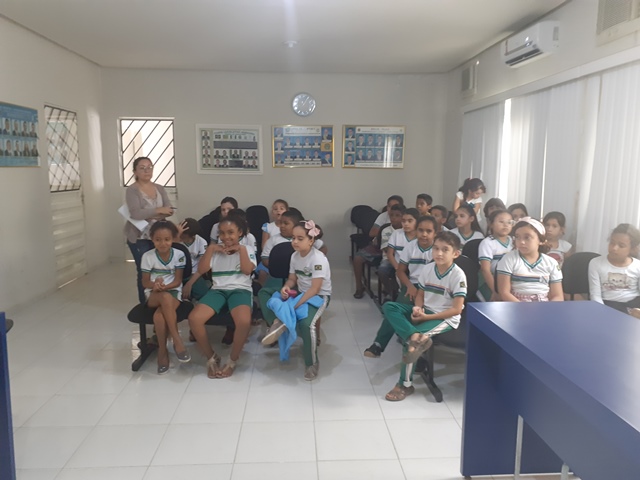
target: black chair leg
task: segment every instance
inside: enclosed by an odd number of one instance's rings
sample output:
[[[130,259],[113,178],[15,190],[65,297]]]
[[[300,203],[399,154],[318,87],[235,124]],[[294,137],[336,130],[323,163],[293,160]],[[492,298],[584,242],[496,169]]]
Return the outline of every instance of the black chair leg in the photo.
[[[437,403],[443,402],[443,396],[441,391],[435,383],[434,378],[434,348],[432,347],[424,354],[423,358],[427,359],[426,360],[425,370],[421,372],[421,376],[425,382],[430,391]]]
[[[139,324],[140,332],[140,342],[138,343],[138,347],[140,350],[140,356],[133,361],[132,366],[132,371],[138,371],[150,355],[157,349],[157,345],[148,343],[146,336],[146,326],[143,322]]]

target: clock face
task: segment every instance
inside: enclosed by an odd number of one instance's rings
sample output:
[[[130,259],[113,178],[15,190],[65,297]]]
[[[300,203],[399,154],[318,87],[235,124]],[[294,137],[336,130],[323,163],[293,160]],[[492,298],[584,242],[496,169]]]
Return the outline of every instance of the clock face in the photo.
[[[316,105],[316,101],[312,96],[307,93],[300,93],[295,96],[293,100],[292,105],[293,110],[297,115],[302,116],[307,116],[311,114],[315,109]]]

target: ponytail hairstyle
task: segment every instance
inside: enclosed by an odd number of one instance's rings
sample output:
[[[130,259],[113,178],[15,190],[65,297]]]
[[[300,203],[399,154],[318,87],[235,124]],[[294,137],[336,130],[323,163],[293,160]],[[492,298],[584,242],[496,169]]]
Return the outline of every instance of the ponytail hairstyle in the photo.
[[[154,235],[157,231],[165,229],[170,231],[174,240],[178,235],[178,230],[175,224],[168,220],[160,220],[153,223],[150,228],[149,233],[149,238],[152,239]]]
[[[459,206],[457,210],[464,210],[470,217],[474,217],[471,223],[471,227],[472,231],[474,231],[482,233],[482,230],[477,219],[477,215],[474,209],[470,204],[464,203]]]
[[[612,231],[611,235],[618,234],[623,234],[628,236],[630,240],[631,252],[631,256],[637,259],[639,254],[640,238],[640,232],[637,228],[632,225],[627,223],[624,223],[619,225]]]
[[[470,192],[473,192],[479,189],[484,193],[486,193],[486,188],[482,180],[478,178],[467,178],[459,189],[458,191],[462,192],[463,196],[463,200],[466,201],[467,197],[468,197]]]
[[[230,210],[226,217],[222,218],[220,222],[221,223],[227,222],[235,224],[241,234],[241,238],[247,235],[249,231],[248,223],[246,219],[246,214],[243,210],[236,208],[237,209]],[[222,203],[227,203],[226,201]]]
[[[303,220],[298,222],[297,226],[303,228],[307,236],[313,240],[317,240],[323,237],[323,233],[320,227],[312,220]]]

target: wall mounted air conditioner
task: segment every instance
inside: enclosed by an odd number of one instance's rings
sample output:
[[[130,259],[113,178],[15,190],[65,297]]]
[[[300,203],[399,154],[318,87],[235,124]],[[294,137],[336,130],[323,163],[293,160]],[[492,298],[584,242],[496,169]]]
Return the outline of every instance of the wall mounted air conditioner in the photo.
[[[503,41],[502,48],[502,56],[505,63],[511,67],[518,67],[530,62],[548,55],[556,51],[559,46],[559,22],[549,21],[543,21],[515,34]]]

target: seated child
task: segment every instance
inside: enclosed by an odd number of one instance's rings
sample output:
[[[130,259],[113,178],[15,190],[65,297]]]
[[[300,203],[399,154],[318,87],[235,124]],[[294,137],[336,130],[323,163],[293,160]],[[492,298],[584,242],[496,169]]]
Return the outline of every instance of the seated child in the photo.
[[[456,228],[452,229],[451,232],[458,236],[461,242],[461,247],[463,247],[469,240],[482,239],[484,238],[473,207],[468,204],[462,204],[455,212],[455,220]]]
[[[170,221],[162,220],[156,222],[150,227],[149,235],[155,248],[143,254],[141,261],[142,283],[148,306],[156,309],[153,316],[154,326],[158,342],[158,361],[157,374],[166,374],[169,369],[169,359],[167,347],[167,338],[172,337],[175,352],[179,362],[189,362],[191,358],[181,338],[178,330],[176,310],[180,304],[182,289],[182,276],[186,263],[185,254],[179,250],[172,247],[173,239],[179,234],[176,226]]]
[[[394,231],[402,228],[402,215],[405,209],[402,205],[393,205],[389,211],[390,224],[381,231],[380,238],[380,250],[382,254],[381,262],[377,269],[378,280],[382,285],[383,294],[393,295],[397,292],[398,288],[394,273],[395,271],[388,259],[386,255],[389,239]]]
[[[431,208],[431,215],[435,218],[438,223],[439,227],[439,231],[449,231],[449,229],[445,226],[449,213],[445,206],[440,205],[436,205]]]
[[[498,283],[498,293],[502,301],[530,302],[547,301],[563,301],[564,297],[562,287],[562,272],[556,260],[542,252],[547,249],[545,242],[545,230],[543,225],[538,221],[529,217],[523,217],[513,228],[515,250],[504,255],[497,265]]]
[[[218,236],[219,224],[228,214],[232,210],[238,208],[238,203],[236,199],[232,197],[224,197],[221,202],[220,207],[220,218],[218,223],[214,224],[211,230],[210,234],[210,238],[211,242],[218,243]]]
[[[460,245],[459,238],[450,232],[440,232],[435,237],[433,248],[433,261],[423,268],[418,281],[420,292],[415,298],[414,305],[390,302],[383,305],[383,314],[395,332],[405,343],[399,381],[385,397],[389,401],[401,401],[416,391],[412,383],[416,360],[433,344],[432,337],[458,327],[467,291],[465,272],[453,262],[460,254]]]
[[[543,222],[546,233],[546,242],[549,249],[547,254],[558,261],[560,268],[562,268],[565,259],[572,255],[574,251],[572,244],[561,238],[564,234],[566,221],[565,215],[560,212],[555,211],[547,213],[544,217]]]
[[[636,228],[629,224],[620,224],[613,230],[609,242],[607,256],[602,256],[592,259],[589,264],[589,291],[591,300],[604,304],[623,312],[637,316],[637,310],[640,306],[640,260],[634,258],[638,253],[638,248],[640,244],[640,231]]]
[[[433,201],[431,196],[425,193],[417,194],[416,203],[416,208],[419,212],[420,216],[430,215],[430,209]]]
[[[479,290],[477,295],[485,301],[495,301],[499,300],[495,286],[495,280],[496,268],[500,259],[507,253],[513,250],[513,240],[510,235],[513,225],[513,221],[510,213],[505,210],[494,210],[488,217],[488,222],[487,237],[480,242],[478,253],[481,274],[484,280],[484,284]]]
[[[417,221],[417,238],[409,243],[402,251],[398,267],[396,271],[401,287],[397,302],[404,304],[413,305],[415,298],[418,293],[418,284],[420,275],[425,266],[432,261],[432,248],[437,226],[436,220],[430,216],[421,216]],[[383,321],[377,333],[373,344],[365,350],[364,355],[371,358],[379,358],[393,336],[394,331],[387,319],[383,317]]]
[[[356,288],[353,298],[360,299],[364,297],[364,285],[363,281],[364,271],[364,266],[367,261],[373,261],[380,257],[378,246],[372,246],[369,245],[357,251],[353,259],[353,266]],[[393,195],[388,198],[385,211],[377,217],[369,233],[369,237],[375,239],[378,235],[382,226],[390,223],[389,213],[393,205],[403,205],[403,198],[397,195]]]
[[[502,200],[498,198],[492,198],[488,200],[483,208],[484,218],[488,219],[492,212],[498,210],[506,210],[506,206]]]
[[[313,246],[316,238],[321,233],[312,220],[298,223],[293,230],[292,245],[294,249],[290,264],[289,277],[280,291],[281,300],[285,301],[290,298],[292,289],[297,285],[299,294],[294,297],[295,302],[294,311],[307,302],[308,310],[307,316],[296,323],[296,331],[303,341],[303,351],[306,368],[304,376],[305,380],[312,380],[318,376],[317,333],[316,325],[330,301],[331,289],[331,276],[329,263],[325,255]],[[287,330],[287,326],[279,319],[275,317],[273,311],[267,306],[263,311],[266,320],[270,327],[262,341],[264,345],[273,344]],[[319,306],[314,306],[309,303],[315,296],[319,297]]]
[[[252,293],[251,274],[256,265],[255,252],[254,247],[241,244],[241,238],[246,235],[248,228],[245,217],[236,212],[231,212],[219,223],[220,243],[211,242],[199,262],[198,273],[203,274],[212,269],[213,285],[189,314],[189,326],[200,350],[207,359],[207,374],[209,378],[225,378],[232,375],[249,334],[251,323]],[[211,349],[204,324],[214,315],[226,307],[230,311],[235,327],[230,355],[225,365],[220,369],[221,358]]]
[[[198,300],[210,289],[211,283],[203,277],[198,271],[198,264],[200,259],[205,253],[207,246],[207,242],[201,235],[201,230],[198,221],[192,218],[186,218],[178,227],[178,231],[180,240],[188,249],[190,253],[192,265],[192,275],[188,278],[182,280],[185,281],[182,290],[182,298],[187,299],[191,298]]]
[[[278,199],[273,202],[271,209],[271,217],[272,221],[269,223],[265,223],[262,227],[263,232],[261,244],[263,249],[269,237],[276,234],[280,232],[279,227],[279,221],[282,214],[290,208],[286,200]]]
[[[528,211],[525,205],[521,203],[514,203],[507,208],[508,212],[512,214],[513,219],[515,223],[519,222],[523,217],[529,217]]]

